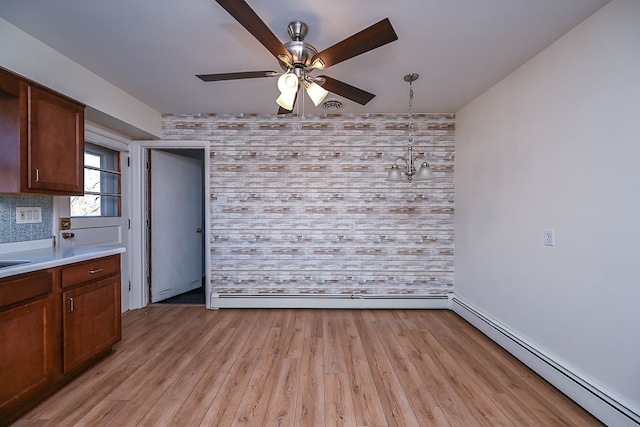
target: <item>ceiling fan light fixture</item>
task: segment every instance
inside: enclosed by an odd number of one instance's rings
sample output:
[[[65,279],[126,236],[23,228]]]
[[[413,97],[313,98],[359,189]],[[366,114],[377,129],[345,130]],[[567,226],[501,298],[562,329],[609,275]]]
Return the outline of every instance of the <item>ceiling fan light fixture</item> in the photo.
[[[325,98],[328,94],[328,91],[323,88],[319,85],[314,82],[309,83],[305,81],[305,88],[309,97],[310,97],[315,106],[318,106]]]
[[[282,92],[278,98],[276,99],[276,103],[281,107],[287,110],[292,111],[296,98],[296,93],[297,92],[294,91],[290,92]]]
[[[294,74],[288,72],[279,77],[277,86],[282,95],[291,93],[295,95],[298,89],[299,82],[298,77]]]
[[[281,107],[287,110],[292,111],[295,100],[295,93],[283,93],[276,99],[276,103]]]

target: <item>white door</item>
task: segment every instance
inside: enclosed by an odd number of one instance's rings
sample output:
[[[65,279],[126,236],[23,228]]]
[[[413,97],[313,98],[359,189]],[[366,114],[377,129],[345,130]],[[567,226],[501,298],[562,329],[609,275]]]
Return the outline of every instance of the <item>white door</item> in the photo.
[[[203,168],[201,160],[158,150],[150,150],[150,165],[151,231],[150,236],[151,302],[157,302],[202,286],[203,267]]]

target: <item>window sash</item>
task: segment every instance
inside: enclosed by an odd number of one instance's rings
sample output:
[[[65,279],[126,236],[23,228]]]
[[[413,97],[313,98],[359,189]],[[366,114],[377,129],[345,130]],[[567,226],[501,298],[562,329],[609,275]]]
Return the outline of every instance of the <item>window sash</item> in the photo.
[[[72,212],[73,217],[121,217],[121,184],[120,155],[119,151],[89,143],[85,143],[85,158],[89,155],[89,161],[85,161],[84,171],[85,177],[85,190],[83,196],[76,196],[71,199],[72,209],[75,203],[77,212]]]

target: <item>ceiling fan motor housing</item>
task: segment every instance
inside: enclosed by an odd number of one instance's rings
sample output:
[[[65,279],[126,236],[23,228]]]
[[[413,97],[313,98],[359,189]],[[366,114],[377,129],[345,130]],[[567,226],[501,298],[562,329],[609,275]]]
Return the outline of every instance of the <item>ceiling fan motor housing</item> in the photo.
[[[288,29],[289,35],[293,38],[291,42],[284,43],[285,47],[291,56],[291,64],[296,72],[302,74],[302,71],[310,71],[309,67],[311,66],[311,60],[318,52],[316,48],[310,44],[303,41],[308,31],[308,27],[307,24],[301,21],[294,21],[289,24]],[[280,62],[280,66],[284,71],[288,71],[289,67],[284,63]]]
[[[305,22],[301,21],[291,21],[288,26],[288,32],[290,36],[293,41],[303,41],[308,32],[308,26]]]

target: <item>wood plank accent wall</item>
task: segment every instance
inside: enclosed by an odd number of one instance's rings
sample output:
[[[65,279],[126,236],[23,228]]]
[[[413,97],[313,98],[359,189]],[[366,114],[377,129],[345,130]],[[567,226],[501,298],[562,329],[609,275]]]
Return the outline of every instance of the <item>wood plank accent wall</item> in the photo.
[[[393,183],[385,181],[388,169],[398,156],[406,157],[408,138],[408,118],[406,114],[335,115],[307,116],[303,119],[293,116],[196,114],[198,115],[163,115],[163,140],[210,140],[211,230],[211,276],[213,293],[350,294],[445,294],[453,291],[454,144],[455,114],[414,114],[414,152],[425,153],[437,176],[430,181]]]

